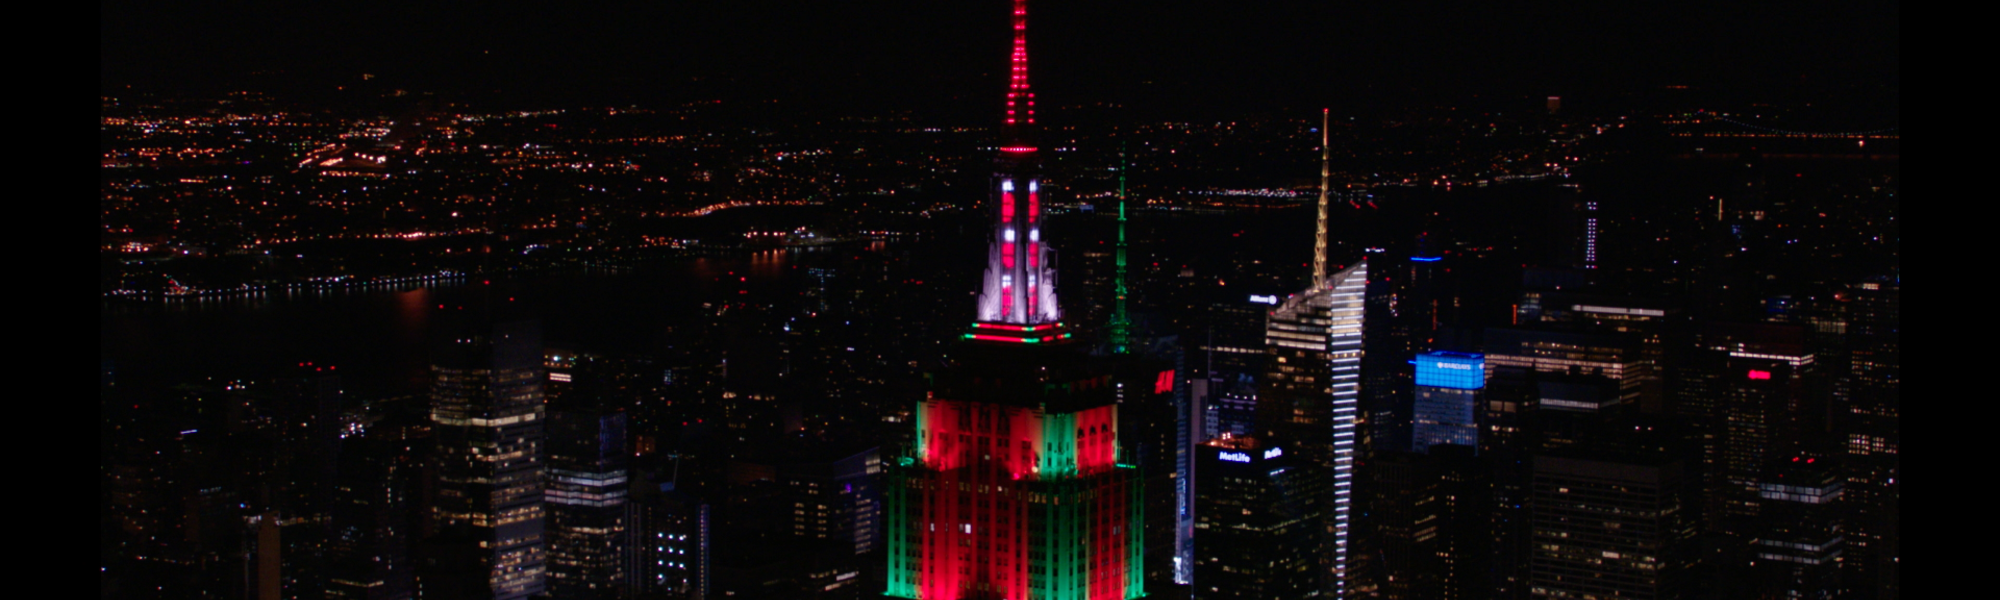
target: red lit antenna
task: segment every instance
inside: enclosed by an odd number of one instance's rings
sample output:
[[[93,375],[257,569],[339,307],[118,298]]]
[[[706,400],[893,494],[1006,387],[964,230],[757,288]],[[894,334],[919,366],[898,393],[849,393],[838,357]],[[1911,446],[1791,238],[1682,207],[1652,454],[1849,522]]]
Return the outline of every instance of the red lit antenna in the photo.
[[[1011,72],[1007,95],[1006,118],[1009,146],[1022,147],[1031,145],[1028,134],[1035,122],[1035,101],[1028,80],[1028,70],[1026,28],[1027,20],[1027,0],[1014,0],[1012,21],[1013,33],[1013,46],[1010,61]]]

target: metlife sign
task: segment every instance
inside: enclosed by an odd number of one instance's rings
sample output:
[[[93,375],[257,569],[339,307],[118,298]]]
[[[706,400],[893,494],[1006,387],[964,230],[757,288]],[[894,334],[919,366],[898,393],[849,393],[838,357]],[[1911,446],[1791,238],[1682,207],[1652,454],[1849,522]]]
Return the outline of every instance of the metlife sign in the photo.
[[[1218,458],[1223,461],[1229,462],[1248,463],[1253,461],[1253,455],[1247,452],[1227,451],[1223,451],[1218,454]],[[1263,451],[1261,454],[1262,460],[1269,460],[1282,456],[1283,452],[1281,447],[1273,447]]]

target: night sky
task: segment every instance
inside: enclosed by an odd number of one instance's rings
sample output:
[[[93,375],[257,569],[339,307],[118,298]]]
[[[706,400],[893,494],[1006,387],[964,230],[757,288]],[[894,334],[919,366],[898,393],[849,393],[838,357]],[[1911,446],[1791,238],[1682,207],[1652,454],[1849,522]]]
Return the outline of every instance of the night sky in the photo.
[[[1042,0],[1031,5],[1033,79],[1046,105],[1116,102],[1141,109],[1201,113],[1317,105],[1375,107],[1488,99],[1526,100],[1556,93],[1578,108],[1662,86],[1690,86],[1731,102],[1847,102],[1891,121],[1899,83],[1900,9],[1896,1],[1747,2],[1557,1],[1523,2],[1208,2],[1109,0]],[[701,98],[783,98],[831,107],[930,110],[953,105],[983,111],[976,99],[998,96],[1007,40],[1005,0],[897,1],[415,2],[141,2],[117,0],[101,3],[101,82],[107,90],[131,84],[170,92],[260,86],[307,90],[353,83],[365,72],[387,85],[530,102],[626,103]]]

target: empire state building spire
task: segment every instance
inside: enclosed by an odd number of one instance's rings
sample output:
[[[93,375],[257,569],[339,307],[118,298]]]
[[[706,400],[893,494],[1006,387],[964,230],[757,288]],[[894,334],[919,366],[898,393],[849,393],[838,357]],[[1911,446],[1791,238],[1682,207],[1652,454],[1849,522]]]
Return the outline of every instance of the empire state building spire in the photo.
[[[1043,212],[1040,193],[1038,149],[1035,145],[1035,98],[1028,81],[1026,0],[1014,0],[1012,16],[1013,40],[1002,142],[990,191],[992,220],[987,265],[979,298],[977,320],[967,338],[986,341],[1031,344],[1057,342],[1071,337],[1063,330],[1056,292],[1055,252],[1042,241]]]

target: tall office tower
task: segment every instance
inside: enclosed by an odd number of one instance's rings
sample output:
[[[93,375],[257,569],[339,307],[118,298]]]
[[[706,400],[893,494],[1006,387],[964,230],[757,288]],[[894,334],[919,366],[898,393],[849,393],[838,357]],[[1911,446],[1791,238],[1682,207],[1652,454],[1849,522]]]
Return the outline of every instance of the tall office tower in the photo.
[[[1615,429],[1622,427],[1629,430],[1632,407],[1626,402],[1616,381],[1596,375],[1534,374],[1534,408],[1533,414],[1535,447],[1544,451],[1573,446],[1617,436]]]
[[[1195,436],[1187,407],[1187,387],[1180,376],[1182,363],[1177,337],[1154,337],[1141,330],[1133,335],[1132,354],[1104,356],[1118,401],[1119,461],[1136,466],[1143,475],[1144,548],[1142,566],[1145,581],[1162,583],[1176,580],[1177,570],[1188,573],[1182,579],[1191,578],[1193,490],[1183,485],[1193,473],[1190,438]]]
[[[618,409],[576,407],[550,411],[548,425],[548,476],[546,481],[548,589],[555,597],[580,599],[611,598],[621,595],[627,563],[628,492],[629,488],[626,411]]]
[[[633,525],[629,528],[632,562],[627,572],[633,595],[643,598],[653,597],[704,600],[709,594],[711,512],[709,505],[687,490],[679,490],[673,475],[665,475],[670,479],[656,483],[646,480],[634,484],[632,499]]]
[[[1315,485],[1307,480],[1316,476],[1282,447],[1249,436],[1217,438],[1201,445],[1197,452],[1197,540],[1194,573],[1194,597],[1201,600],[1230,598],[1284,600],[1318,597],[1321,577],[1314,556],[1319,546],[1320,512],[1324,507],[1309,490]]]
[[[376,433],[346,439],[340,459],[339,478],[334,491],[332,517],[334,535],[330,544],[331,568],[324,596],[330,600],[407,600],[415,594],[414,567],[409,556],[408,512],[412,504],[409,492],[415,473],[396,456],[403,444]]]
[[[1605,220],[1600,217],[1598,200],[1583,193],[1576,184],[1564,184],[1559,188],[1561,195],[1558,204],[1562,228],[1558,229],[1567,233],[1560,262],[1573,268],[1589,270],[1600,268],[1600,238]]]
[[[1532,477],[1532,457],[1536,449],[1535,407],[1539,395],[1535,372],[1528,368],[1491,366],[1481,396],[1482,424],[1478,453],[1490,466],[1490,505],[1494,547],[1491,584],[1494,598],[1516,599],[1528,597],[1530,536],[1532,532],[1529,505]]]
[[[1366,258],[1335,273],[1329,265],[1327,228],[1330,158],[1323,110],[1322,168],[1311,285],[1308,289],[1284,298],[1268,313],[1265,330],[1266,370],[1259,388],[1258,417],[1262,438],[1291,447],[1300,455],[1301,467],[1323,473],[1312,492],[1322,504],[1321,593],[1333,598],[1345,598],[1349,585],[1350,531],[1352,527],[1354,466],[1358,449],[1359,403],[1368,275]]]
[[[1269,315],[1266,329],[1267,371],[1259,391],[1258,409],[1263,436],[1297,449],[1305,468],[1321,469],[1326,475],[1319,493],[1324,517],[1322,562],[1323,592],[1339,599],[1346,594],[1355,456],[1367,265],[1365,259],[1335,274],[1316,276],[1314,288],[1285,298]]]
[[[1899,597],[1899,524],[1900,368],[1900,281],[1887,278],[1858,284],[1849,289],[1852,300],[1847,303],[1848,330],[1846,374],[1839,380],[1840,396],[1835,429],[1844,438],[1846,493],[1845,504],[1849,507],[1850,553],[1842,568],[1850,572],[1854,589],[1872,592],[1878,598],[1891,599]]]
[[[452,531],[443,563],[457,563],[463,556],[458,550],[473,546],[477,568],[484,572],[484,587],[497,599],[524,598],[545,591],[545,567],[543,475],[544,407],[541,336],[538,322],[513,322],[456,330],[439,345],[432,370],[431,417],[436,429],[439,459],[436,492],[431,511],[438,527]]]
[[[1141,578],[1142,523],[1141,482],[1135,467],[1118,463],[1118,408],[1111,376],[1098,374],[1082,355],[1063,356],[1064,347],[1029,347],[1019,342],[989,342],[1013,347],[992,347],[977,343],[960,348],[957,368],[934,374],[931,395],[917,407],[917,443],[913,453],[892,463],[886,488],[889,595],[929,599],[983,598],[1135,598],[1144,594]]]
[[[1682,597],[1693,552],[1694,527],[1687,517],[1682,470],[1678,462],[1653,458],[1611,458],[1600,452],[1583,459],[1580,454],[1535,456],[1532,504],[1533,542],[1530,590],[1534,598],[1584,599],[1589,598],[1665,599]]]
[[[1827,461],[1811,456],[1794,456],[1790,460],[1776,462],[1759,481],[1758,488],[1763,504],[1759,519],[1760,525],[1752,550],[1751,566],[1758,572],[1757,588],[1768,597],[1807,600],[1830,600],[1840,593],[1840,568],[1845,542],[1839,507],[1843,489],[1840,475]]]
[[[1767,463],[1776,457],[1817,445],[1814,438],[1823,437],[1827,407],[1810,393],[1809,383],[1816,372],[1815,357],[1805,346],[1804,331],[1796,326],[1712,323],[1699,332],[1700,347],[1690,359],[1701,378],[1684,381],[1684,390],[1701,392],[1690,401],[1713,434],[1706,447],[1707,499],[1711,526],[1740,537],[1748,536],[1761,499],[1756,487]]]
[[[1380,577],[1376,587],[1376,596],[1388,600],[1411,600],[1435,598],[1439,595],[1443,566],[1438,548],[1441,524],[1439,489],[1440,479],[1436,462],[1424,455],[1405,452],[1383,452],[1371,460],[1366,471],[1367,485],[1360,486],[1370,508],[1369,517],[1375,551],[1379,560]]]
[[[1015,0],[1012,13],[1013,49],[1001,154],[995,174],[993,220],[985,275],[972,331],[953,353],[954,365],[932,374],[930,390],[915,408],[916,441],[910,453],[890,461],[885,488],[888,596],[931,600],[1002,598],[1103,600],[1142,597],[1142,483],[1136,467],[1119,463],[1119,405],[1112,374],[1069,344],[1055,290],[1054,253],[1040,240],[1041,219],[1033,95],[1027,81],[1026,0]]]
[[[1636,402],[1639,396],[1642,374],[1647,366],[1636,347],[1636,343],[1628,337],[1617,335],[1506,328],[1486,329],[1484,349],[1486,361],[1494,367],[1514,367],[1537,373],[1593,375],[1606,377],[1618,382],[1625,401]]]
[[[1437,348],[1435,334],[1440,326],[1455,320],[1454,301],[1444,290],[1438,274],[1447,271],[1443,256],[1435,250],[1436,241],[1427,233],[1419,236],[1407,261],[1384,257],[1388,262],[1377,261],[1369,286],[1365,346],[1370,350],[1364,357],[1363,413],[1369,426],[1363,432],[1367,452],[1401,452],[1412,446],[1413,356]]]
[[[1451,445],[1431,447],[1429,458],[1437,464],[1439,536],[1434,546],[1439,562],[1437,597],[1441,600],[1484,600],[1495,592],[1493,562],[1495,551],[1495,531],[1492,475],[1487,461],[1476,456],[1477,448]]]
[[[1475,417],[1480,408],[1479,391],[1485,387],[1484,355],[1438,351],[1417,355],[1415,372],[1416,390],[1414,404],[1413,451],[1425,454],[1432,445],[1453,444],[1477,449],[1479,426]]]
[[[1595,294],[1578,291],[1586,285],[1580,280],[1563,281],[1554,270],[1534,269],[1524,277],[1524,288],[1514,310],[1516,323],[1525,327],[1623,337],[1633,346],[1643,363],[1644,371],[1635,370],[1639,391],[1638,410],[1650,414],[1673,413],[1666,384],[1669,367],[1675,366],[1692,333],[1687,315],[1672,303],[1660,300]]]

